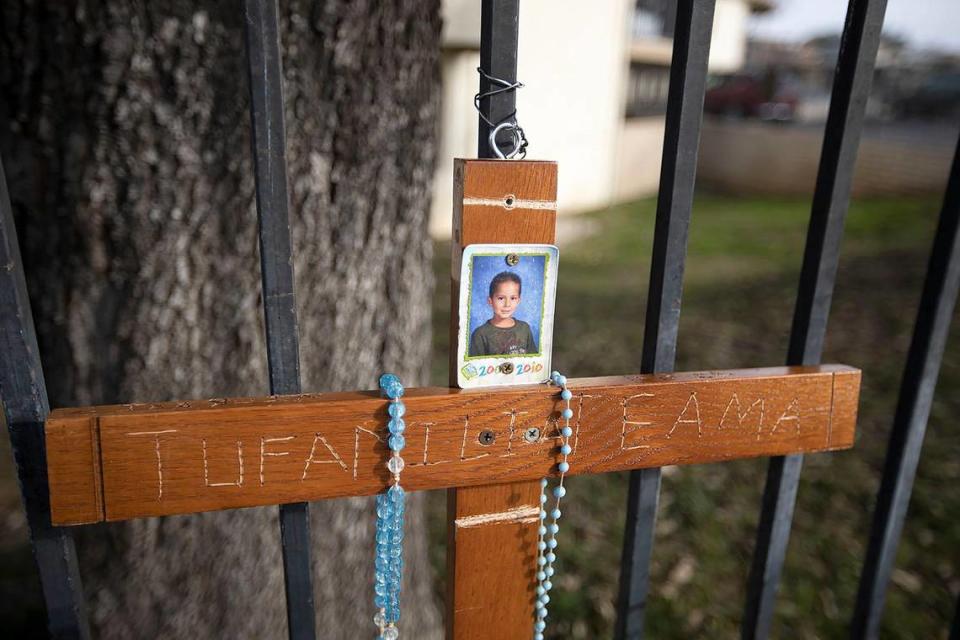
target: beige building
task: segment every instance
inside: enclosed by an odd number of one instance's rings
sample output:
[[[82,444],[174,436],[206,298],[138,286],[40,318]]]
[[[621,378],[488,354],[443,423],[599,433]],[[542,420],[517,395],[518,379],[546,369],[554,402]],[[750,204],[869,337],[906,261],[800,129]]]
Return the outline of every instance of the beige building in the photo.
[[[518,118],[530,142],[528,157],[559,161],[559,207],[562,214],[594,209],[655,192],[659,178],[675,2],[668,0],[608,0],[588,4],[574,0],[521,0],[518,77],[526,86],[517,94]],[[443,100],[439,158],[431,219],[431,233],[444,238],[450,234],[453,158],[476,156],[477,115],[472,102],[478,86],[480,0],[444,0]],[[750,12],[769,9],[767,0],[717,0],[710,63],[711,72],[728,73],[741,67],[745,58],[747,19]]]

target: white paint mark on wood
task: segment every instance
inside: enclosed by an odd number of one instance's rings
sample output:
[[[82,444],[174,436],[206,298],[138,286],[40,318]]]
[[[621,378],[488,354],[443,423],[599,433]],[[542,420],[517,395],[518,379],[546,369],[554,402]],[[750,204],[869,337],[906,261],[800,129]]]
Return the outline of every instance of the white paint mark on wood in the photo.
[[[553,211],[557,209],[557,202],[553,200],[542,200],[510,198],[511,204],[508,204],[508,197],[498,198],[464,197],[462,201],[463,206],[484,206],[495,207],[509,210],[516,209],[548,210]]]
[[[264,467],[265,469],[265,457],[280,457],[289,455],[290,451],[280,452],[266,452],[266,445],[275,442],[284,442],[292,440],[297,436],[290,436],[271,438],[261,436],[260,453],[260,485],[263,486],[265,482]]]
[[[655,394],[645,393],[641,393],[625,397],[622,401],[622,422],[620,451],[627,451],[645,447],[641,445],[626,446],[627,425],[634,425],[630,432],[634,432],[645,426],[649,426],[653,423],[646,421],[628,420],[628,408],[630,401],[636,398],[652,398]],[[582,408],[582,400],[581,402],[581,410]]]
[[[157,463],[158,491],[157,501],[161,501],[163,494],[163,478],[162,461],[160,445],[160,434],[177,433],[177,429],[169,429],[167,430],[140,432],[132,432],[125,434],[129,436],[154,435],[155,445],[155,452]]]
[[[305,480],[311,464],[339,464],[344,471],[347,471],[347,466],[343,461],[339,455],[321,434],[317,432],[312,443],[310,452],[306,461],[301,478],[301,482]],[[316,447],[318,442],[322,443],[332,456],[333,460],[318,460],[314,458]]]
[[[770,435],[774,434],[782,422],[794,421],[796,424],[796,435],[800,437],[800,413],[799,402],[797,398],[794,398],[783,412],[774,425],[771,430]]]
[[[359,444],[360,432],[364,432],[374,437],[379,442],[383,442],[382,438],[375,432],[356,425],[355,430],[355,444],[354,449],[353,472],[353,479],[356,480],[358,475],[359,449]]]
[[[667,438],[670,438],[680,424],[696,424],[698,431],[698,437],[702,437],[702,422],[700,412],[699,402],[696,396],[696,392],[691,392],[689,397],[683,408],[672,427],[666,435]],[[692,404],[696,417],[692,418],[685,417],[690,409]]]
[[[242,452],[242,440],[237,440],[238,478],[235,482],[228,482],[210,483],[209,478],[208,458],[207,449],[207,441],[205,438],[201,440],[202,444],[204,473],[204,480],[207,487],[235,486],[242,487],[244,478],[244,468]]]
[[[525,505],[520,507],[511,508],[506,511],[462,517],[455,520],[455,525],[457,529],[468,528],[493,524],[503,524],[505,523],[516,524],[535,522],[539,521],[540,506]]]

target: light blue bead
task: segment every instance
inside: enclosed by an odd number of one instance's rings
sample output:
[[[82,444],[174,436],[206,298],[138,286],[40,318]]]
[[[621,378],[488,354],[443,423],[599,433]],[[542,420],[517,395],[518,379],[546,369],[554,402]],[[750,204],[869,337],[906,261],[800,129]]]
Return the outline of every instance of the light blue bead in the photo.
[[[402,397],[404,392],[403,387],[399,379],[396,375],[387,373],[381,376],[379,380],[380,388],[388,398],[395,399]]]
[[[554,549],[556,548],[558,543],[556,539],[552,538],[546,542],[546,546],[550,548],[550,549]]]
[[[558,386],[565,387],[566,385],[567,380],[565,376],[563,375],[559,375],[559,373],[555,381]]]
[[[549,604],[550,600],[550,596],[547,594],[543,594],[545,595],[540,596],[540,602],[541,602],[545,605]]]
[[[405,413],[405,406],[403,402],[398,401],[392,402],[388,405],[388,413],[391,418],[398,418],[402,417]]]
[[[555,554],[553,552],[549,552],[545,557],[548,563],[552,563],[555,562],[556,558]]]
[[[388,489],[387,495],[392,499],[394,503],[401,502],[403,500],[405,493],[401,485],[395,484]]]
[[[543,631],[545,628],[545,624],[543,621],[539,621],[535,623],[535,629],[536,629],[538,633]]]
[[[545,557],[542,556],[537,558],[537,565],[542,566],[546,565],[546,561]]]
[[[545,593],[545,588],[542,586],[538,586],[536,590],[538,596],[541,595]]]
[[[553,583],[548,580],[543,583],[543,587],[546,591],[550,591],[552,588],[552,584]]]
[[[566,426],[562,428],[561,432],[564,437],[568,438],[572,436],[573,434],[573,429],[570,427]]]
[[[555,571],[553,567],[547,567],[544,571],[546,577],[551,577],[554,575]]]
[[[565,445],[562,445],[560,450],[562,455],[568,455],[571,453],[572,449],[568,444],[563,444]]]
[[[541,494],[540,496],[540,500],[541,504],[545,504],[547,501],[547,497],[545,494]]]
[[[545,520],[547,518],[547,514],[545,510],[541,509],[540,514],[540,518],[541,520]]]
[[[555,523],[551,523],[549,526],[549,532],[554,535],[558,534],[559,529],[559,525]]]
[[[535,608],[539,610],[545,608],[545,605],[538,599],[535,604]]]
[[[568,420],[572,418],[573,416],[573,412],[570,408],[566,408],[562,410],[561,415],[563,419]]]
[[[544,541],[542,540],[538,542],[538,549],[541,551],[545,550],[547,545],[548,544]]]
[[[547,531],[547,529],[545,526],[541,525],[538,530],[538,534],[541,536],[545,535]]]
[[[542,480],[541,478],[540,484],[541,488],[545,488],[547,486],[548,482],[549,481],[545,478],[543,478]]]
[[[546,579],[546,572],[544,571],[538,571],[536,575],[538,581],[542,581]]]
[[[398,435],[391,435],[388,440],[388,444],[389,448],[393,451],[400,451],[404,448],[405,444],[405,439],[402,435],[396,434]]]
[[[391,434],[398,435],[404,433],[405,429],[405,423],[403,419],[399,418],[393,418],[388,423],[388,428]]]
[[[542,633],[536,633],[534,636],[534,640],[544,640],[544,637]]]
[[[562,513],[559,508],[554,508],[551,512],[551,516],[554,520],[558,520],[561,517]]]
[[[561,485],[554,488],[553,491],[554,496],[560,498],[566,495],[566,488]]]
[[[567,401],[571,399],[572,397],[572,393],[569,389],[564,389],[561,394],[561,396],[562,400]]]
[[[398,383],[391,385],[385,389],[385,393],[389,398],[394,399],[398,399],[404,395],[404,389],[402,385],[398,381]]]
[[[561,375],[558,371],[554,370],[551,374],[551,379],[555,381]]]
[[[400,382],[399,378],[396,374],[388,373],[383,373],[379,378],[379,385],[381,389],[391,384],[398,383]]]
[[[558,466],[558,471],[561,473],[567,473],[569,470],[569,464],[566,462],[561,462]]]

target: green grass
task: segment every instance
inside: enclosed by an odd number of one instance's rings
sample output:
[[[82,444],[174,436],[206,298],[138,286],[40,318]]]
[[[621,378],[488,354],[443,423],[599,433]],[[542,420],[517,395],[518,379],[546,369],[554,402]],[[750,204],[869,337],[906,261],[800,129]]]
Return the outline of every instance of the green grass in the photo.
[[[856,201],[850,209],[823,360],[862,367],[864,374],[857,447],[850,452],[807,456],[776,613],[775,638],[845,638],[854,600],[894,406],[939,205],[936,199]],[[691,225],[677,358],[678,370],[778,365],[784,362],[811,203],[793,199],[739,199],[698,194]],[[654,638],[737,637],[766,466],[762,459],[664,470],[646,628]],[[554,353],[556,366],[573,376],[636,372],[640,357],[655,208],[654,200],[645,200],[585,215],[591,234],[562,244]],[[944,639],[960,584],[960,491],[960,434],[954,426],[960,416],[960,351],[953,336],[948,345],[917,480],[884,616],[883,637]],[[625,513],[625,474],[574,478],[570,483],[549,636],[556,638],[611,637]],[[445,383],[449,302],[441,285],[434,307],[434,383]],[[438,570],[443,567],[443,495],[432,496],[433,537]],[[438,283],[447,282],[449,246],[436,247]]]

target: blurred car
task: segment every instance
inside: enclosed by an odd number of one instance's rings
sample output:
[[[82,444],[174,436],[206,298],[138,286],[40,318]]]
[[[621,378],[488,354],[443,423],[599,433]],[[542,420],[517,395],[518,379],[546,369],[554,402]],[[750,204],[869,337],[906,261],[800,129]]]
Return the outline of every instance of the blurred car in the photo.
[[[953,71],[931,74],[913,91],[904,96],[898,103],[898,113],[904,117],[935,118],[955,117],[960,114],[960,71]]]
[[[706,92],[704,106],[705,112],[733,117],[752,118],[774,121],[791,121],[795,117],[799,101],[798,92],[788,87],[771,74],[763,76],[751,74],[735,74],[715,78]]]

